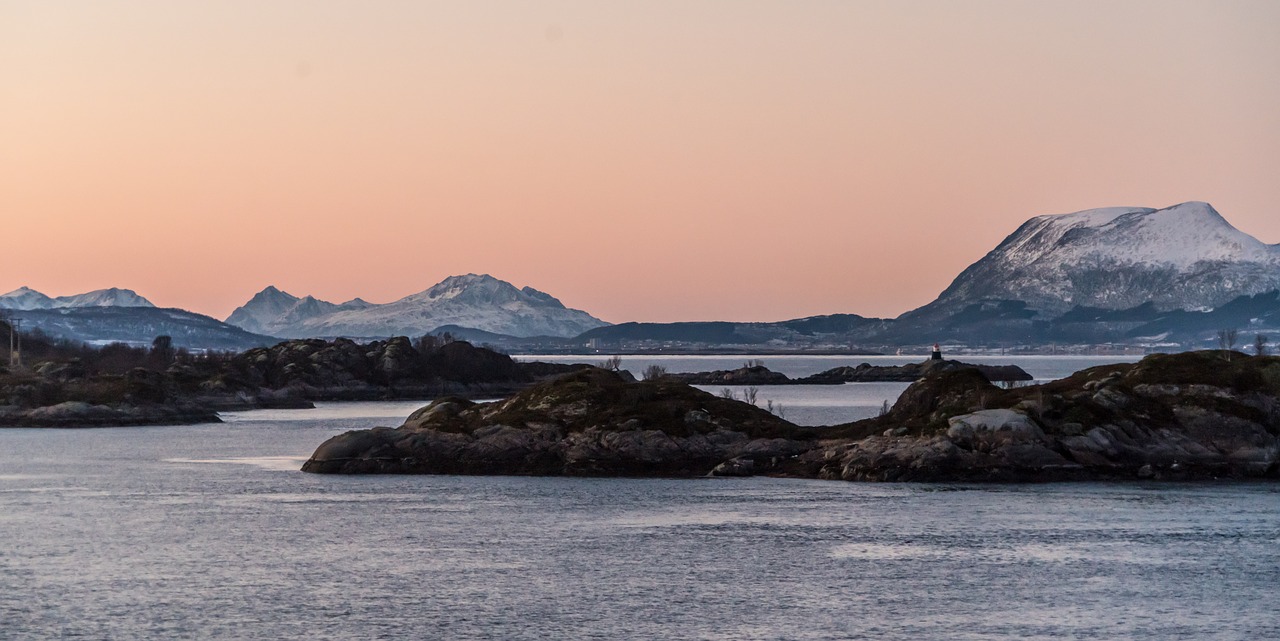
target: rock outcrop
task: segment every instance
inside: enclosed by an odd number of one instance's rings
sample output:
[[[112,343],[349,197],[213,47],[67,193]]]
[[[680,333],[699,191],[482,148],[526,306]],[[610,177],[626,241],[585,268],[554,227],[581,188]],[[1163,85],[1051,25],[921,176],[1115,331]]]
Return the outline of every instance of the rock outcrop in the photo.
[[[1280,357],[1249,357],[1235,352],[1198,352],[1149,356],[1137,363],[1095,367],[1044,385],[1004,390],[963,371],[932,376],[912,386],[886,416],[830,429],[854,440],[824,466],[823,477],[850,480],[983,480],[1022,481],[1145,478],[1277,477],[1280,465]]]
[[[706,372],[665,374],[665,376],[693,385],[784,385],[795,384],[794,380],[779,372],[775,372],[762,365],[746,365],[733,370],[719,370]]]
[[[308,472],[628,476],[700,476],[717,469],[736,475],[744,468],[763,473],[780,472],[796,464],[793,458],[818,446],[815,435],[755,406],[711,395],[674,380],[629,382],[617,373],[591,367],[534,386],[504,401],[476,405],[463,399],[443,398],[412,414],[401,427],[353,431],[334,437],[319,447],[302,469]],[[717,467],[728,461],[737,461],[735,468]]]

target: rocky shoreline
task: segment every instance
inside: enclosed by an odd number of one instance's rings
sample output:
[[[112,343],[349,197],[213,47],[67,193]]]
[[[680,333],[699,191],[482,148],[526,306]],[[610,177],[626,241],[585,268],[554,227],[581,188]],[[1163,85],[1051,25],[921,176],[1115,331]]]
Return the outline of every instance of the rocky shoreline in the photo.
[[[951,368],[931,372],[911,386],[885,416],[843,425],[813,428],[799,427],[752,405],[715,396],[668,377],[631,383],[614,373],[596,369],[578,371],[542,383],[499,402],[476,404],[460,399],[440,399],[412,415],[401,427],[351,431],[324,442],[304,465],[303,471],[322,473],[382,473],[643,476],[763,475],[855,481],[1042,481],[1122,479],[1273,478],[1280,476],[1280,357],[1249,357],[1231,351],[1149,356],[1140,362],[1091,368],[1049,384],[1007,389],[995,386],[976,368]]]

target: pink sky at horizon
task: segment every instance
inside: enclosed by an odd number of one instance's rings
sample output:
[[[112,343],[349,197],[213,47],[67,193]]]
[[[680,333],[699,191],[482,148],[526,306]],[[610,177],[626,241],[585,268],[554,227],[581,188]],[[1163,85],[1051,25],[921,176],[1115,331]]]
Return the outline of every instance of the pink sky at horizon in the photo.
[[[157,303],[223,317],[266,285],[338,302],[356,297],[385,303],[424,289],[447,276],[475,271],[536,288],[608,321],[777,320],[834,312],[891,317],[929,302],[958,274],[1031,216],[1107,206],[1163,207],[1190,200],[1210,201],[1232,225],[1268,243],[1280,243],[1280,3],[1234,1],[908,2],[269,2],[0,2],[0,220],[10,239],[0,253],[0,293],[25,285],[54,296],[114,286],[133,289]]]

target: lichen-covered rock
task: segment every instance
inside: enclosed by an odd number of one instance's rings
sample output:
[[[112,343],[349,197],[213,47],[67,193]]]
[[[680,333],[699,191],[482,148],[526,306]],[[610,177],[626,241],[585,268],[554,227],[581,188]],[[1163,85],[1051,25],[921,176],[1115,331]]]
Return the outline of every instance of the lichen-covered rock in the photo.
[[[948,418],[949,428],[946,435],[954,442],[972,444],[981,441],[1006,443],[1013,442],[1044,442],[1045,435],[1041,428],[1024,414],[1010,409],[991,409]]]

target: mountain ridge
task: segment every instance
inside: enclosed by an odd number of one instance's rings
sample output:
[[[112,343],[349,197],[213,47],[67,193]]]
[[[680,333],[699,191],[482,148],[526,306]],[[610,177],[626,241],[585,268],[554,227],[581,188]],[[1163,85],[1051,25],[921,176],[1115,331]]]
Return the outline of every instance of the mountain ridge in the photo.
[[[132,290],[113,287],[73,295],[50,297],[27,286],[22,286],[15,290],[0,295],[0,308],[18,310],[33,310],[96,307],[156,307],[153,303]]]
[[[357,298],[339,306],[310,296],[299,298],[271,286],[256,294],[249,302],[233,311],[225,322],[248,330],[288,338],[337,336],[374,337],[426,334],[445,326],[459,326],[481,331],[519,337],[542,336],[570,337],[607,324],[583,311],[565,307],[557,298],[528,286],[522,289],[487,274],[467,274],[448,277],[427,289],[384,304],[372,304]]]

